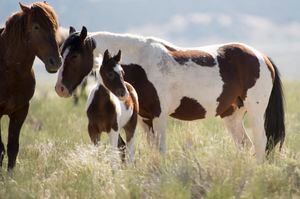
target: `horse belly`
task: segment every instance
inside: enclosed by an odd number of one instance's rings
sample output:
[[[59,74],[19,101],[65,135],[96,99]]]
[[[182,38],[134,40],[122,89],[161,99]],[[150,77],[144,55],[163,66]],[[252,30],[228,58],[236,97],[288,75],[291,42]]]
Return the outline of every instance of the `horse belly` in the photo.
[[[191,120],[207,118],[216,116],[216,110],[219,103],[218,103],[217,99],[221,94],[223,90],[223,82],[220,76],[219,71],[218,64],[213,67],[196,67],[190,66],[187,71],[182,72],[181,77],[178,77],[171,85],[168,90],[171,91],[170,96],[166,99],[170,102],[167,103],[169,112],[171,115],[173,117],[184,120]]]

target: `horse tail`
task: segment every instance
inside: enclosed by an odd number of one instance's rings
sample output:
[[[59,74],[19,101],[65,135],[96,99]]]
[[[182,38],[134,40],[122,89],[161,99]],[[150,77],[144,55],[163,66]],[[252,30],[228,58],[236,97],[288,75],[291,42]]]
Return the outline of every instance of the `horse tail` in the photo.
[[[285,119],[284,102],[284,98],[282,84],[279,72],[276,66],[270,58],[268,57],[269,60],[274,68],[275,76],[273,83],[273,86],[269,100],[268,105],[265,112],[265,116],[264,127],[266,132],[267,140],[266,151],[268,155],[272,149],[280,142],[280,150],[281,150],[285,137]]]

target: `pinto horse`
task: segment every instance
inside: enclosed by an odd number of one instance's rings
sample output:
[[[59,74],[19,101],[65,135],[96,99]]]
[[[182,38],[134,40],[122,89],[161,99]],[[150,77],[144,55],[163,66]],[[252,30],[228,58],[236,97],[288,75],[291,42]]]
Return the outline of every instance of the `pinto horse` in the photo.
[[[243,125],[244,114],[248,114],[253,134],[253,142],[258,162],[263,162],[266,153],[273,149],[278,142],[282,146],[285,136],[284,111],[282,86],[278,70],[269,57],[250,46],[240,43],[232,43],[194,48],[180,48],[160,39],[137,36],[126,34],[117,34],[106,32],[91,33],[86,37],[86,27],[80,33],[72,33],[63,44],[63,53],[67,54],[72,49],[73,55],[61,70],[56,86],[56,91],[59,96],[68,97],[87,73],[93,66],[95,55],[103,54],[106,49],[116,53],[119,48],[124,52],[121,65],[125,72],[125,81],[129,82],[136,89],[139,100],[139,114],[142,118],[142,124],[145,130],[154,132],[156,136],[156,142],[162,152],[166,151],[166,129],[168,116],[182,120],[188,121],[218,116],[223,119],[237,146],[241,147],[246,142],[250,142]],[[72,75],[72,79],[63,77]]]
[[[121,50],[113,58],[110,54],[107,49],[104,54],[102,65],[100,64],[99,73],[100,77],[96,86],[91,92],[89,96],[87,105],[88,127],[88,131],[92,142],[96,145],[100,139],[101,133],[104,132],[108,133],[111,146],[115,148],[119,147],[122,151],[124,144],[119,134],[119,130],[123,128],[125,130],[127,147],[129,151],[129,158],[132,162],[134,158],[134,135],[137,123],[138,107],[138,101],[136,92],[132,86],[123,79],[124,72],[119,63],[121,56]],[[122,92],[122,100],[115,96],[120,95]],[[68,55],[72,56],[71,50]],[[68,57],[64,57],[65,59],[69,59]]]
[[[24,5],[20,3],[21,11],[11,16],[6,22],[5,27],[1,30],[0,45],[0,118],[4,115],[8,115],[10,120],[9,123],[7,151],[8,159],[8,171],[14,167],[19,149],[19,137],[21,128],[28,113],[29,106],[29,102],[34,93],[35,87],[35,78],[32,66],[36,55],[43,61],[48,72],[53,73],[57,71],[61,64],[61,59],[56,39],[58,26],[58,21],[55,13],[52,7],[46,3],[38,2],[28,6]],[[0,166],[2,166],[5,150],[4,146],[1,139],[0,144]]]

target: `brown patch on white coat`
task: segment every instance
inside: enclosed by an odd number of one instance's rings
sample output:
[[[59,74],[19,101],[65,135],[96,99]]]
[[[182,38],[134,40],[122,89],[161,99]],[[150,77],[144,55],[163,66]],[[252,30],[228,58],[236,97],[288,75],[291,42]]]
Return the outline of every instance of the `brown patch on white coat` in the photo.
[[[214,60],[213,56],[206,52],[199,50],[179,50],[175,51],[170,51],[170,53],[175,60],[181,65],[183,65],[187,62],[191,61],[200,66],[212,67],[216,65],[215,58]]]
[[[257,58],[252,51],[248,49],[244,46],[239,44],[231,44],[219,47],[217,58],[217,61],[207,52],[199,50],[187,50],[185,51],[172,49],[168,52],[174,59],[177,62],[182,65],[189,61],[192,61],[201,66],[207,66],[211,67],[218,66],[220,69],[220,75],[224,83],[222,92],[217,100],[219,104],[216,111],[216,116],[225,117],[232,114],[236,109],[242,107],[244,99],[246,98],[247,90],[253,86],[259,76],[259,63]],[[183,97],[179,106],[170,116],[183,120],[192,120],[205,118],[206,109],[196,100],[187,97]]]

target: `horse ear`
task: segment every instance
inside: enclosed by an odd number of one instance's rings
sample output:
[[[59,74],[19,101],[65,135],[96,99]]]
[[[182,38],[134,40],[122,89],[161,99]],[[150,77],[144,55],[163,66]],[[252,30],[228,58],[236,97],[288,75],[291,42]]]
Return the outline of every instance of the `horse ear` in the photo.
[[[94,38],[91,38],[91,46],[93,50],[96,48],[96,42]]]
[[[114,56],[114,59],[118,62],[120,62],[121,58],[121,50],[119,50],[117,55]]]
[[[85,26],[83,26],[80,34],[80,39],[82,43],[83,43],[85,39],[87,36],[87,30]]]
[[[104,51],[103,62],[101,63],[105,63],[109,61],[108,60],[112,57],[111,56],[109,52],[107,48],[105,52]]]
[[[26,13],[30,11],[30,7],[25,5],[20,2],[19,3],[20,7],[22,11]]]
[[[69,30],[69,34],[71,34],[77,31],[76,30],[74,27],[70,26]]]

